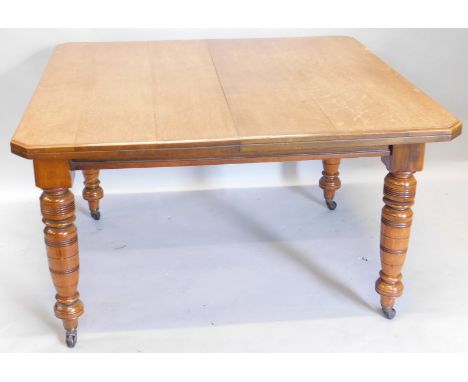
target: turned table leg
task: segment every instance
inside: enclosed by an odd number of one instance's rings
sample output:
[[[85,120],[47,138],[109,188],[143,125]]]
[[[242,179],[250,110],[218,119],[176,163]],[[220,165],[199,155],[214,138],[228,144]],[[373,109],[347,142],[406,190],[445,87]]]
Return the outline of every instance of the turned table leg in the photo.
[[[413,172],[422,170],[424,153],[424,145],[420,144],[393,146],[392,155],[387,158],[382,158],[389,172],[384,181],[384,195],[383,200],[385,204],[382,210],[381,225],[380,255],[382,268],[380,272],[380,276],[376,282],[376,291],[380,294],[382,310],[385,317],[389,319],[393,319],[396,313],[394,306],[396,298],[402,296],[403,288],[401,271],[404,263],[407,251],[413,214],[411,207],[413,206],[416,192],[416,182]]]
[[[339,178],[339,174],[338,170],[340,163],[340,158],[332,158],[330,159],[326,159],[322,161],[324,170],[322,172],[322,176],[319,182],[319,186],[323,189],[325,199],[327,206],[330,210],[334,210],[338,204],[333,200],[335,195],[336,190],[340,188],[341,182]]]
[[[98,220],[100,219],[99,200],[103,198],[104,195],[102,187],[100,186],[99,175],[99,169],[87,169],[82,171],[84,178],[84,184],[85,186],[82,194],[84,199],[88,201],[90,212],[93,219]]]
[[[75,210],[74,195],[68,190],[72,185],[72,178],[67,162],[52,160],[35,160],[34,164],[35,170],[36,184],[44,190],[40,198],[41,210],[45,226],[44,232],[49,268],[56,291],[56,302],[54,307],[55,315],[62,320],[66,333],[66,342],[68,347],[74,347],[77,340],[77,334],[78,318],[83,314],[84,309],[77,290],[79,274],[79,257],[77,231],[75,224]]]

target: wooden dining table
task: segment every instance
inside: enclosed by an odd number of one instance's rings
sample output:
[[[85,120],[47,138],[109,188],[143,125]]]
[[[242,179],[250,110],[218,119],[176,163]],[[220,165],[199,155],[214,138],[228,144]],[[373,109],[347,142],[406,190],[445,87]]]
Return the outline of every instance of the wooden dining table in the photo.
[[[74,196],[71,191],[75,171],[82,170],[84,178],[83,198],[88,201],[91,217],[100,219],[99,203],[104,194],[99,179],[99,171],[109,169],[212,165],[240,163],[322,160],[323,170],[319,185],[323,190],[325,202],[330,210],[336,209],[335,192],[340,188],[339,167],[341,158],[380,157],[388,172],[384,180],[380,248],[381,270],[375,285],[384,316],[390,319],[395,316],[394,301],[403,293],[402,270],[408,246],[416,188],[415,172],[423,170],[425,143],[453,140],[461,133],[461,121],[389,66],[354,38],[345,36],[216,40],[66,43],[56,47],[26,111],[11,141],[11,152],[33,161],[36,186],[43,190],[40,201],[49,269],[56,291],[55,315],[63,321],[68,347],[76,346],[78,319],[85,310],[78,291],[79,257]]]

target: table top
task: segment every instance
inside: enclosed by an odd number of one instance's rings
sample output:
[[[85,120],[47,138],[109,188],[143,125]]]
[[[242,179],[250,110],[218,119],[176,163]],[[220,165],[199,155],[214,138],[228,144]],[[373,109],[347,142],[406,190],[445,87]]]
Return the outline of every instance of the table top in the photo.
[[[69,43],[57,46],[11,143],[13,152],[28,158],[62,155],[71,158],[79,152],[82,158],[97,152],[133,151],[173,147],[183,148],[224,145],[245,145],[296,142],[346,142],[351,145],[414,143],[451,140],[461,132],[461,122],[353,38],[340,36],[295,38],[87,43]]]

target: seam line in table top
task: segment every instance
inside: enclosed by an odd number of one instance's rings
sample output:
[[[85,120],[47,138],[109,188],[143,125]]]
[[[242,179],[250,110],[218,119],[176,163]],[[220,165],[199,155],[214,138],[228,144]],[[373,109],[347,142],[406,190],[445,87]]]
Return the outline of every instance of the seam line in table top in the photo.
[[[148,57],[149,63],[149,73],[151,84],[150,88],[151,90],[152,110],[153,124],[153,128],[156,140],[157,140],[158,134],[158,126],[156,112],[156,101],[154,92],[153,85],[155,81],[153,70],[154,66],[154,61],[152,56],[152,52],[151,41],[146,41],[146,49]]]
[[[217,79],[217,80],[222,91],[225,102],[228,109],[230,118],[238,139],[240,139],[240,133],[237,128],[237,126],[234,119],[231,107],[222,82],[217,68],[214,61],[210,48],[210,45],[208,40],[204,40],[204,43],[207,49],[211,64],[215,72]]]

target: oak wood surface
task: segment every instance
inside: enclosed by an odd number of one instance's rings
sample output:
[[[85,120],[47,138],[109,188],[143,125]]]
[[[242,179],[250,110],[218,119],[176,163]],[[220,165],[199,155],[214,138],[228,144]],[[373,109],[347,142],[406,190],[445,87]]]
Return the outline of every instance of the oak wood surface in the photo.
[[[79,294],[77,289],[79,276],[79,255],[77,233],[75,223],[75,206],[73,194],[66,188],[56,188],[52,189],[44,189],[40,199],[42,216],[45,225],[44,234],[50,273],[57,292],[54,310],[57,317],[62,320],[66,330],[76,330],[78,323],[78,317],[82,315],[84,311],[83,304],[79,298]]]
[[[93,168],[89,169],[83,169],[82,173],[84,178],[84,186],[82,193],[83,199],[85,199],[88,203],[91,215],[94,219],[99,220],[100,215],[99,210],[99,202],[104,196],[104,191],[100,185],[99,174],[99,169]]]
[[[267,162],[280,162],[323,159],[330,158],[347,158],[370,157],[382,157],[390,155],[390,150],[387,146],[380,148],[369,148],[368,150],[361,148],[357,148],[350,151],[336,151],[299,154],[256,156],[228,156],[221,158],[217,157],[179,159],[174,158],[154,160],[149,159],[131,160],[108,160],[104,161],[82,160],[74,160],[70,161],[71,170],[96,169],[94,168],[107,169],[139,168],[186,166],[213,165],[232,164],[258,163]]]
[[[396,298],[401,296],[403,292],[402,274],[401,273],[407,253],[413,214],[411,207],[414,205],[416,193],[416,180],[413,174],[417,171],[421,171],[423,167],[425,148],[425,144],[413,144],[409,145],[393,146],[391,155],[383,160],[389,172],[384,181],[384,205],[381,216],[380,256],[382,268],[380,272],[380,276],[376,282],[376,291],[380,294],[383,311],[387,318],[393,318],[395,314],[394,306]]]
[[[322,160],[324,170],[322,172],[322,176],[319,181],[319,186],[323,189],[324,197],[328,206],[333,200],[336,192],[341,186],[341,181],[339,177],[339,172],[338,170],[341,162],[340,158],[331,158]],[[336,203],[332,209],[336,208]]]
[[[189,41],[129,42],[115,43],[71,43],[60,45],[56,48],[27,110],[11,142],[12,151],[27,158],[52,158],[97,160],[182,158],[178,156],[183,148],[185,158],[265,155],[265,151],[274,154],[305,154],[314,149],[333,151],[344,148],[451,140],[461,132],[461,122],[433,100],[406,80],[353,38],[336,36],[332,37]],[[210,150],[215,151],[211,156],[204,153]],[[297,146],[305,142],[307,146]]]

